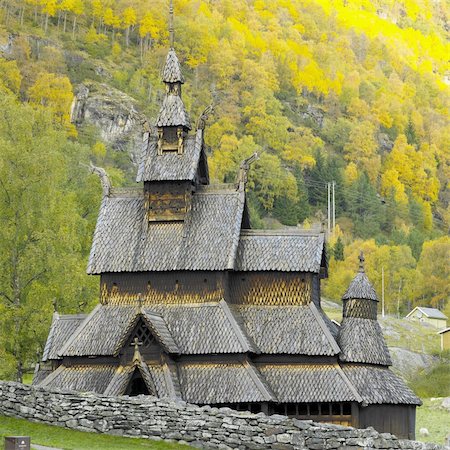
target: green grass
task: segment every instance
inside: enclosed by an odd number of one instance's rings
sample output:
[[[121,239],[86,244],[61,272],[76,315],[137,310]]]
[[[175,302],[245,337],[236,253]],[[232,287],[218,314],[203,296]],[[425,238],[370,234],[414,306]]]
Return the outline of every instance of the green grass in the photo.
[[[450,377],[449,360],[443,360],[429,369],[423,370],[420,372],[408,383],[411,389],[420,397],[426,398],[435,397],[445,397],[450,396]]]
[[[423,399],[423,405],[417,409],[416,420],[416,439],[423,442],[432,442],[442,444],[445,442],[445,438],[450,430],[450,413],[442,408],[438,407],[442,404],[442,399]],[[419,435],[420,428],[426,428],[429,432],[429,436],[425,437]]]
[[[23,375],[23,383],[29,385],[31,385],[34,373],[26,373],[24,374]]]
[[[4,447],[4,437],[16,435],[31,436],[31,444],[38,444],[46,446],[55,447],[67,450],[71,449],[76,450],[112,450],[116,449],[121,450],[145,449],[164,450],[188,449],[188,446],[179,444],[138,438],[128,438],[112,436],[104,434],[89,433],[71,430],[60,427],[47,425],[9,417],[0,416],[0,448]]]

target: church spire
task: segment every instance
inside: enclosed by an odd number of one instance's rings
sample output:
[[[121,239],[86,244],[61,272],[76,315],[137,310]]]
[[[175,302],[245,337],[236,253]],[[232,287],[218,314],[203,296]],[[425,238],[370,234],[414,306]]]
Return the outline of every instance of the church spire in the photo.
[[[173,0],[170,0],[169,9],[169,37],[170,49],[173,49],[174,47],[174,30],[173,19],[174,13],[173,4]]]
[[[166,88],[166,93],[156,123],[158,130],[158,155],[162,155],[165,152],[176,152],[181,155],[184,150],[184,142],[188,132],[191,128],[190,120],[181,97],[181,87],[184,82],[184,78],[181,71],[180,63],[173,47],[174,43],[173,10],[173,1],[170,0],[169,15],[169,33],[170,47],[162,73],[162,80],[165,84]]]

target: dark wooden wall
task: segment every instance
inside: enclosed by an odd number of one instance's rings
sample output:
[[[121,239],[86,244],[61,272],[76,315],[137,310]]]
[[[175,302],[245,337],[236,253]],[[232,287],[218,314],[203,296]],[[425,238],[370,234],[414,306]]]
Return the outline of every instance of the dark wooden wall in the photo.
[[[313,301],[320,306],[320,285],[318,276],[307,273],[277,272],[216,272],[200,271],[196,272],[175,271],[169,272],[111,273],[101,274],[101,303],[124,304],[137,301],[139,293],[144,304],[169,303],[191,303],[214,302],[224,299],[232,304],[273,305],[285,306],[294,305],[305,305]]]
[[[171,272],[150,272],[128,273],[107,273],[101,275],[101,303],[126,304],[132,302],[136,302],[140,293],[144,304],[171,303],[198,303],[219,301],[225,297],[225,291],[227,272],[208,272],[204,271],[192,272],[175,271]]]
[[[276,272],[233,272],[230,276],[230,302],[234,304],[275,305],[285,306],[292,305],[305,305],[312,301],[312,275],[308,273]]]
[[[394,434],[399,438],[415,440],[415,406],[407,405],[391,405],[383,404],[381,405],[370,405],[366,407],[360,407],[359,412],[359,428],[364,428],[371,426],[380,432],[388,432]]]

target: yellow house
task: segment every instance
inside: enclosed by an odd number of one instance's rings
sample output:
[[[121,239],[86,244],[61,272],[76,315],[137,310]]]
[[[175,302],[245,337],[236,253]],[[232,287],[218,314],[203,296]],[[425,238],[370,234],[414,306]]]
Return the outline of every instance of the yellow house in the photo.
[[[434,308],[422,307],[416,307],[405,317],[410,320],[415,320],[423,323],[427,323],[433,326],[438,329],[446,328],[447,324],[447,316],[439,310]]]
[[[450,349],[450,327],[448,327],[438,332],[439,335],[440,333],[441,339],[441,351],[448,350]]]

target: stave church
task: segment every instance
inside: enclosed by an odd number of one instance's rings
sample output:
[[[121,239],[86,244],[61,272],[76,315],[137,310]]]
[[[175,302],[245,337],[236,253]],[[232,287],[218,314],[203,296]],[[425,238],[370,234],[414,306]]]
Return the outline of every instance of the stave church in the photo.
[[[98,305],[89,314],[61,315],[55,312],[41,362],[36,369],[33,384],[42,387],[94,392],[114,396],[149,395],[197,404],[284,415],[363,428],[367,426],[405,438],[414,438],[415,408],[422,403],[390,369],[391,359],[377,319],[377,295],[364,270],[364,257],[360,256],[360,269],[343,296],[343,317],[340,325],[331,321],[321,309],[320,281],[328,275],[324,235],[310,232],[251,229],[246,200],[247,173],[252,158],[243,162],[236,184],[210,184],[204,135],[205,123],[203,116],[194,128],[182,100],[183,73],[172,44],[162,71],[165,93],[154,133],[145,131],[143,139],[142,155],[137,173],[138,188],[114,189],[106,181],[88,265],[88,273],[100,277],[100,297]]]

